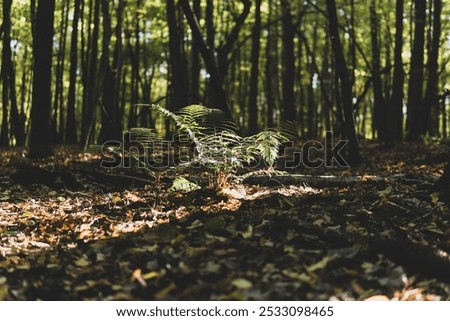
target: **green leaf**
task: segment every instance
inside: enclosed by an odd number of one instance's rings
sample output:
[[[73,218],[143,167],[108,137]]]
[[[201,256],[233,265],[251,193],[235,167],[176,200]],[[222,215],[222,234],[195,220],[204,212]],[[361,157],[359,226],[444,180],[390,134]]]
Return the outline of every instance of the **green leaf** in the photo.
[[[252,282],[244,278],[236,278],[230,283],[234,286],[239,289],[244,290],[252,288],[253,285]]]
[[[199,189],[202,188],[198,185],[189,181],[183,177],[177,177],[174,181],[172,185],[169,190],[170,191],[187,192],[191,192]]]

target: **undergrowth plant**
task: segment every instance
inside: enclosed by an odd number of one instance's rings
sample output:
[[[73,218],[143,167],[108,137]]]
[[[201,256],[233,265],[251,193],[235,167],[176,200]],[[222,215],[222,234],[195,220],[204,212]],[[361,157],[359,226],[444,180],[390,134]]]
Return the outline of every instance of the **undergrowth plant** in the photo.
[[[184,154],[180,151],[187,148],[191,151],[187,157],[166,167],[163,172],[170,171],[178,176],[188,175],[193,169],[198,168],[204,169],[208,174],[210,186],[217,188],[222,187],[239,178],[238,171],[245,167],[254,166],[272,168],[279,155],[279,149],[281,144],[288,141],[291,135],[288,131],[270,129],[248,137],[243,137],[238,134],[237,126],[227,114],[220,110],[198,105],[187,106],[177,112],[173,112],[158,105],[140,105],[151,109],[171,120],[175,126],[176,130],[172,144],[172,148],[167,148],[167,143],[151,128],[134,128],[127,131],[132,143],[137,147],[134,153],[132,148],[128,150],[128,156],[134,160],[136,164],[153,177],[161,175],[161,171],[155,171],[155,167],[151,160],[160,157],[170,157],[164,154]],[[144,160],[140,151],[144,150]],[[186,185],[184,179],[182,184]]]

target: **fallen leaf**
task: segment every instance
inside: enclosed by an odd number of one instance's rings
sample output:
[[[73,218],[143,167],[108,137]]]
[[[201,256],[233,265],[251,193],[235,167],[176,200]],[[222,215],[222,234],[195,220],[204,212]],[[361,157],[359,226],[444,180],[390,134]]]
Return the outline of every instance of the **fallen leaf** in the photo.
[[[90,265],[91,263],[91,262],[84,258],[81,258],[77,260],[73,263],[78,267],[86,267]]]
[[[307,270],[309,272],[314,272],[321,269],[324,269],[331,260],[334,259],[334,256],[325,256],[323,259],[308,267]]]
[[[145,279],[142,275],[142,273],[141,269],[136,269],[132,274],[131,280],[133,281],[135,280],[139,282],[142,287],[147,287],[147,283]]]
[[[364,301],[390,301],[390,300],[387,296],[383,295],[374,295],[376,296],[372,296],[368,298],[364,299]]]
[[[248,225],[247,227],[247,231],[245,231],[241,233],[243,238],[246,239],[250,238],[252,236],[253,232],[253,227],[252,225]]]
[[[147,273],[143,275],[142,274],[143,279],[148,280],[159,277],[161,273],[153,271],[148,273]]]
[[[299,273],[288,270],[283,270],[281,274],[291,279],[306,283],[310,284],[314,283],[313,282],[312,278],[305,273]]]
[[[172,281],[167,287],[161,290],[155,294],[155,299],[158,300],[162,300],[167,299],[167,298],[169,294],[172,290],[176,289],[176,287],[174,283]]]
[[[236,278],[230,283],[237,288],[242,290],[249,289],[253,286],[252,282],[249,281],[249,280],[242,278]]]
[[[391,185],[387,186],[384,190],[380,191],[378,191],[378,195],[381,197],[383,197],[389,195],[392,191],[392,186]]]

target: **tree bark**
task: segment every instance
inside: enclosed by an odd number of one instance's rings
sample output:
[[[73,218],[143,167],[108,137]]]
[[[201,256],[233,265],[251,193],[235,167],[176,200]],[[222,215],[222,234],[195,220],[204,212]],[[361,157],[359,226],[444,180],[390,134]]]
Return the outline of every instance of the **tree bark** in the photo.
[[[248,129],[249,134],[256,134],[258,130],[258,86],[259,70],[260,44],[261,22],[261,0],[255,0],[255,21],[252,32],[252,42],[251,65],[252,63],[250,81],[249,104]]]
[[[199,103],[200,99],[200,72],[201,68],[200,61],[200,54],[197,46],[194,44],[191,48],[191,64],[190,77],[191,81],[190,86],[190,95],[189,100],[191,104]],[[194,0],[193,5],[193,11],[199,20],[201,16],[201,0]]]
[[[220,74],[218,65],[215,57],[214,48],[211,48],[205,41],[201,32],[198,20],[189,3],[187,0],[180,0],[183,10],[194,37],[196,43],[198,47],[205,64],[206,69],[210,76],[210,98],[211,96],[215,108],[218,108],[230,114],[230,109],[227,100],[227,96],[225,92],[222,75]]]
[[[170,83],[171,95],[169,100],[171,101],[170,108],[172,110],[177,110],[188,105],[188,97],[187,68],[186,70],[187,62],[183,46],[183,42],[182,38],[185,36],[181,33],[182,28],[178,23],[177,10],[174,0],[167,0],[167,17],[169,32],[169,58],[171,67],[170,70]]]
[[[370,0],[370,16],[371,38],[372,60],[372,69],[374,104],[374,111],[373,128],[377,132],[379,141],[386,142],[386,126],[387,114],[386,103],[383,94],[383,86],[381,76],[381,67],[379,37],[379,32],[378,34],[379,26],[378,17],[376,11],[376,0]]]
[[[443,201],[450,206],[450,159],[449,159],[445,168],[443,174],[436,183],[434,187],[435,189],[441,193],[440,198]]]
[[[402,54],[403,48],[403,24],[404,2],[403,0],[396,0],[396,27],[395,36],[394,59],[394,66],[393,79],[392,92],[390,97],[388,106],[389,110],[389,119],[387,127],[387,135],[386,142],[388,145],[392,145],[402,140],[403,138],[403,102],[404,74]]]
[[[348,141],[348,163],[357,164],[361,162],[361,158],[358,145],[354,120],[352,99],[353,95],[350,80],[350,76],[347,68],[347,64],[345,59],[341,42],[339,37],[336,5],[335,0],[330,0],[326,2],[329,22],[329,32],[334,55],[335,69],[339,78],[341,99],[342,99],[344,122],[344,129],[345,137]]]
[[[118,92],[115,90],[116,74],[111,65],[110,58],[110,51],[112,30],[109,2],[108,0],[102,0],[101,5],[102,8],[103,24],[102,49],[100,75],[102,79],[102,104],[101,123],[100,138],[102,142],[113,140],[120,140],[122,135],[121,128],[116,128],[115,125],[118,112],[115,108],[115,102]]]
[[[72,27],[70,55],[70,70],[69,79],[68,102],[66,122],[66,126],[65,139],[66,143],[71,144],[75,144],[78,142],[77,135],[77,125],[75,113],[76,99],[76,91],[78,60],[78,25],[80,16],[81,4],[81,0],[75,0],[73,18],[72,23]]]
[[[423,103],[423,121],[427,127],[422,130],[426,131],[421,133],[425,135],[427,131],[433,136],[437,135],[439,124],[438,125],[439,119],[438,115],[439,111],[438,90],[438,62],[440,45],[441,31],[441,24],[442,0],[433,0],[434,7],[432,21],[433,21],[431,45],[430,50],[428,53],[428,64],[427,62],[428,75],[425,95]]]
[[[282,86],[283,114],[283,120],[296,120],[294,92],[295,68],[294,42],[295,32],[291,10],[290,1],[286,0],[281,0],[282,12],[282,19],[283,61],[283,82]]]
[[[0,143],[1,146],[9,146],[10,140],[10,129],[15,139],[16,146],[23,146],[25,143],[25,132],[23,119],[20,117],[18,107],[16,93],[16,77],[13,63],[11,45],[11,12],[12,0],[5,0],[3,3],[3,20],[2,27],[3,31],[2,44],[1,78],[2,84],[2,104],[3,116],[1,128]],[[9,126],[9,112],[11,112],[11,129]]]
[[[51,95],[52,45],[53,41],[54,25],[53,27],[54,18],[55,0],[39,0],[38,3],[36,17],[36,32],[33,41],[33,50],[35,62],[34,65],[33,94],[31,114],[30,145],[29,158],[41,158],[49,156],[52,154],[50,147],[50,117]]]
[[[408,88],[408,105],[407,136],[408,140],[418,140],[424,133],[425,126],[422,118],[423,114],[423,92],[422,94],[424,78],[424,43],[425,37],[424,33],[426,17],[426,0],[415,0],[414,3],[415,7],[414,14],[414,37],[413,46],[411,54],[411,61]]]
[[[267,34],[266,54],[265,77],[265,84],[267,99],[267,125],[269,128],[273,128],[275,124],[275,111],[278,106],[279,97],[278,86],[279,81],[278,62],[278,44],[277,25],[271,24],[267,27],[268,36]],[[269,21],[271,21],[273,16],[272,11],[276,10],[272,0],[269,0],[269,16]]]
[[[59,144],[63,142],[64,136],[64,128],[65,124],[64,121],[65,117],[63,107],[63,85],[64,69],[66,53],[66,43],[69,12],[69,0],[63,0],[62,6],[61,21],[59,27],[59,41],[57,51],[56,66],[54,74],[53,102],[51,122],[51,131],[52,143]]]
[[[232,29],[225,39],[222,45],[217,48],[212,47],[204,38],[201,31],[198,18],[190,5],[188,0],[180,0],[183,11],[193,35],[195,45],[197,46],[205,64],[206,69],[210,76],[209,97],[213,103],[213,107],[220,109],[229,114],[231,113],[226,92],[224,86],[224,78],[231,60],[230,55],[237,40],[240,32],[250,11],[251,2],[248,0],[241,0],[244,6],[243,12],[238,16]]]
[[[87,52],[87,72],[85,92],[85,101],[83,105],[82,133],[81,138],[82,143],[86,146],[93,142],[94,135],[93,130],[95,126],[95,111],[97,103],[98,93],[98,81],[97,83],[98,75],[98,43],[100,19],[100,0],[93,0],[94,4],[93,17],[92,21],[93,27],[92,32],[90,35],[89,48]]]

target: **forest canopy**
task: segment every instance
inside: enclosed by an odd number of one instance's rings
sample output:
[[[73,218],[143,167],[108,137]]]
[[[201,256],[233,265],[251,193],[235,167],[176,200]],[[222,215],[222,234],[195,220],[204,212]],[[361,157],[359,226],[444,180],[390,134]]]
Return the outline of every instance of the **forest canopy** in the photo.
[[[338,1],[243,0],[237,1],[189,0],[146,1],[104,0],[20,1],[4,0],[1,9],[2,24],[0,32],[2,53],[0,90],[2,94],[0,145],[5,146],[20,146],[37,139],[42,144],[79,143],[83,145],[120,138],[123,130],[135,127],[155,127],[164,131],[165,120],[148,110],[137,105],[157,103],[172,111],[191,104],[199,104],[228,111],[244,133],[252,134],[275,126],[284,120],[294,120],[302,125],[300,135],[307,137],[323,136],[326,131],[332,131],[352,141],[358,136],[392,144],[405,138],[416,140],[426,137],[446,137],[448,130],[446,99],[448,95],[448,62],[450,58],[449,9],[448,2],[439,0],[391,1]]]

